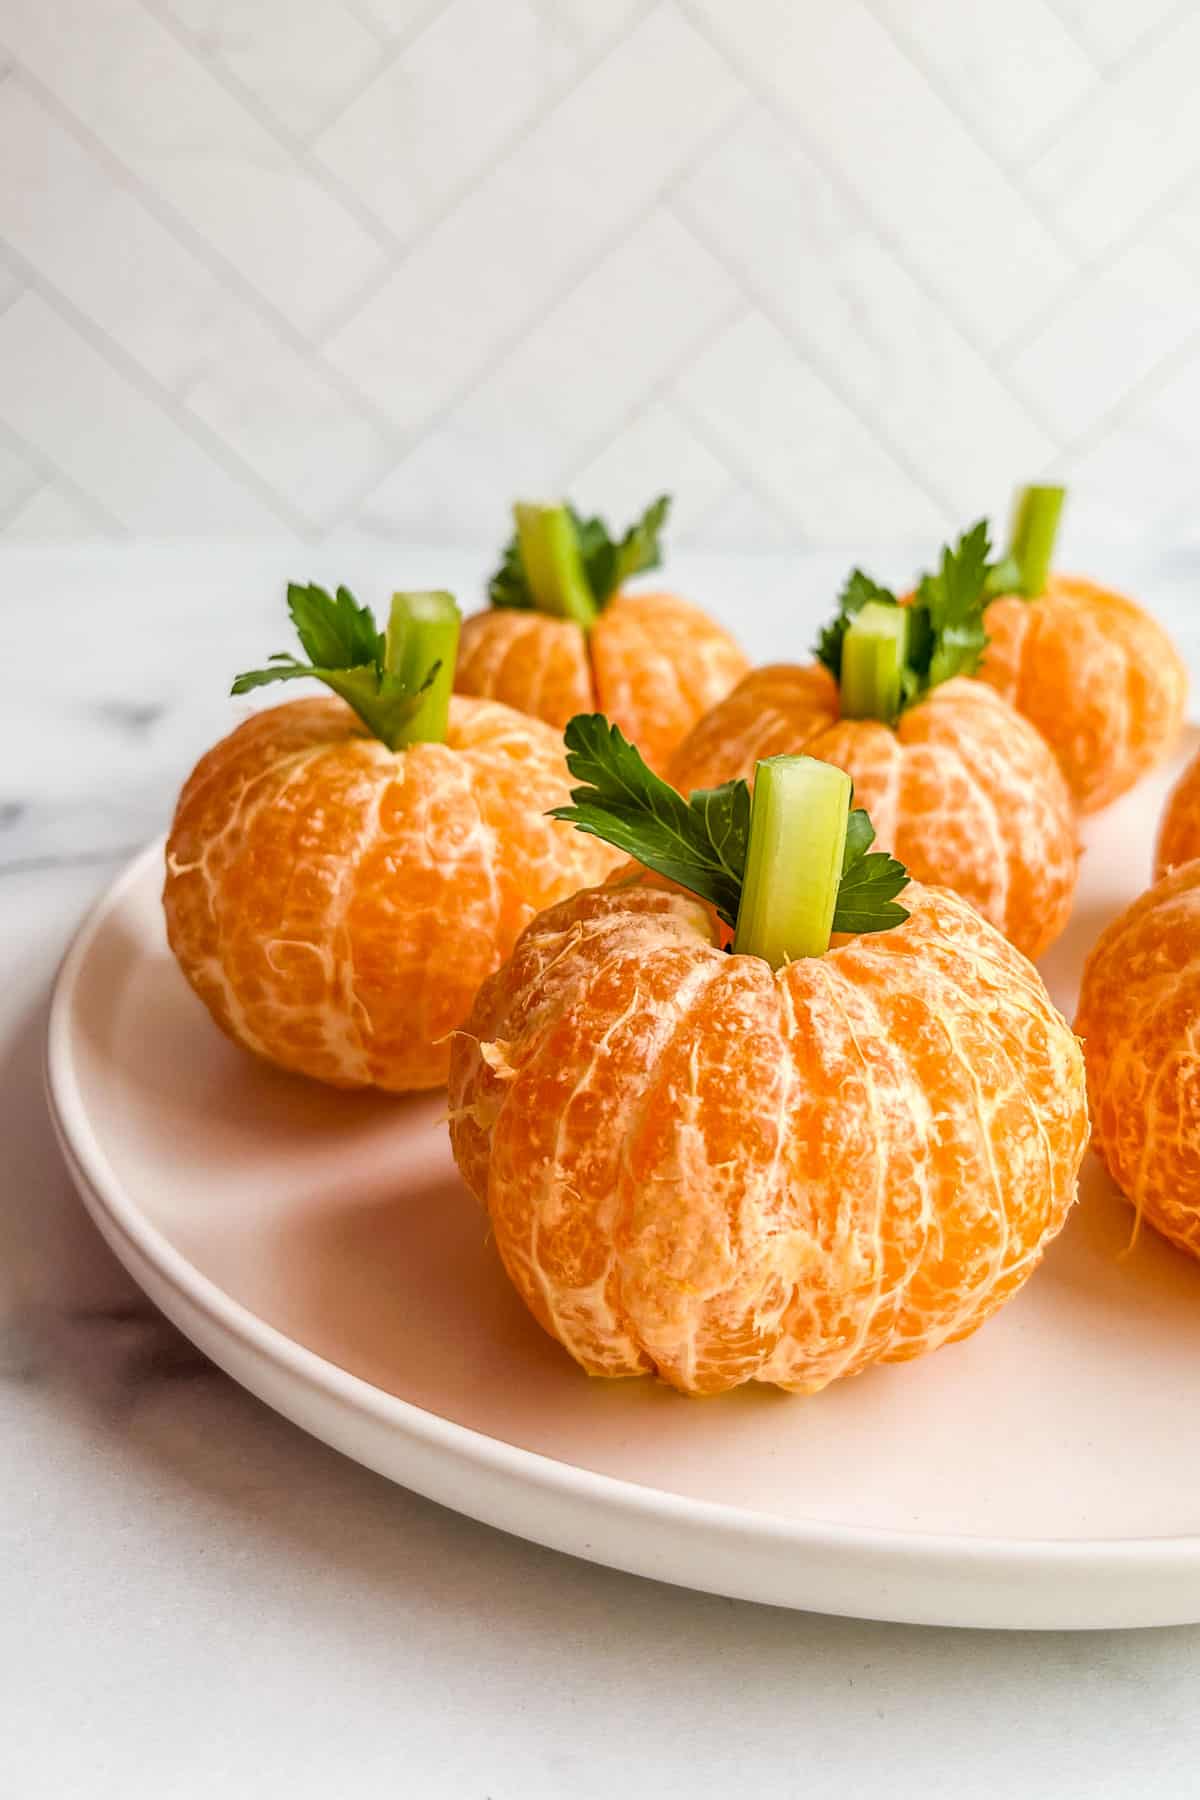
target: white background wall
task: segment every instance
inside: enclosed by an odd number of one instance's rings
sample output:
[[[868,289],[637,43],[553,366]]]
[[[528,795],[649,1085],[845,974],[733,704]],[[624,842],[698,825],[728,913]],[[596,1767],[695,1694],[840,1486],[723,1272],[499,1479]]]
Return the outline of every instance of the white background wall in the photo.
[[[0,529],[9,539],[364,531],[437,539],[494,540],[513,490],[564,491],[622,513],[666,485],[678,494],[677,539],[698,548],[924,537],[1006,501],[1013,480],[1055,472],[1075,485],[1075,525],[1126,538],[1191,534],[1200,434],[1200,5],[1156,0],[0,0]]]

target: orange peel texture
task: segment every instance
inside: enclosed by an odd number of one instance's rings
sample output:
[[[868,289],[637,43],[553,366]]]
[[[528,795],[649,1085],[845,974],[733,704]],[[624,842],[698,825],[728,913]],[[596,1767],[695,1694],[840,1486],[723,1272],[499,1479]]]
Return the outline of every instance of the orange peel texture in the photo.
[[[668,593],[617,594],[601,613],[589,636],[577,624],[532,612],[496,608],[471,616],[463,624],[455,683],[457,692],[496,699],[541,719],[561,730],[575,713],[601,711],[619,726],[653,768],[663,768],[669,755],[694,722],[724,697],[748,670],[748,660],[729,634],[698,608]]]
[[[879,848],[897,855],[916,880],[947,886],[964,896],[1026,955],[1038,957],[1067,924],[1077,876],[1079,854],[1075,810],[1055,758],[1038,732],[989,686],[962,677],[944,683],[904,712],[895,729],[871,720],[840,720],[837,684],[826,669],[817,665],[777,665],[754,671],[683,741],[670,763],[669,778],[685,793],[738,776],[752,779],[757,759],[800,751],[843,768],[854,780],[856,804],[866,808],[877,831]]]
[[[1004,595],[987,606],[986,627],[990,642],[979,674],[1036,726],[1056,754],[1078,808],[1087,814],[1101,809],[1130,789],[1168,754],[1184,718],[1188,685],[1187,670],[1163,627],[1133,601],[1082,578],[1051,574],[1044,596],[1031,600]]]
[[[203,756],[181,793],[167,847],[164,904],[169,942],[190,984],[227,1035],[268,1061],[340,1087],[374,1086],[398,1092],[439,1087],[447,1079],[451,1033],[464,1022],[480,983],[502,962],[525,925],[548,904],[604,877],[621,858],[609,847],[543,815],[567,800],[569,785],[561,742],[549,726],[494,703],[453,697],[447,739],[393,752],[366,731],[342,700],[327,697],[300,700],[255,714]]]
[[[1159,879],[1173,868],[1200,855],[1200,754],[1197,754],[1182,772],[1171,791],[1162,817],[1156,849],[1155,866],[1155,880]]]
[[[484,986],[451,1060],[451,1144],[464,1179],[487,1208],[505,1268],[535,1318],[591,1375],[630,1376],[653,1372],[687,1394],[713,1394],[752,1380],[809,1393],[878,1361],[903,1361],[970,1334],[1026,1281],[1071,1207],[1088,1128],[1081,1050],[1031,964],[956,895],[911,884],[903,895],[912,917],[890,933],[837,940],[828,954],[772,970],[761,958],[723,954],[708,910],[689,896],[649,886],[582,892],[533,921],[508,962]]]
[[[1193,860],[1172,871],[1133,903],[1100,936],[1085,965],[1076,1028],[1084,1041],[1095,1150],[1136,1211],[1179,1248],[1200,1256],[1200,860]]]

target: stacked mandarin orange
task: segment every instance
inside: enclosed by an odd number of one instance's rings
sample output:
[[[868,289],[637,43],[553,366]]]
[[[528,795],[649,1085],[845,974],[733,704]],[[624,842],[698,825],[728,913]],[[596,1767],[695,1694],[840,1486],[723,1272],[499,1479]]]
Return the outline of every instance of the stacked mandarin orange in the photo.
[[[655,1375],[685,1394],[712,1394],[752,1381],[809,1394],[874,1363],[906,1360],[970,1334],[1026,1282],[1070,1211],[1089,1131],[1138,1214],[1200,1253],[1200,762],[1181,780],[1161,829],[1159,883],[1106,931],[1089,959],[1075,1032],[1056,1009],[1033,962],[1066,926],[1078,871],[1080,815],[1118,796],[1167,755],[1183,715],[1187,680],[1167,637],[1133,602],[1050,570],[1062,491],[1040,487],[1020,495],[1007,552],[996,558],[981,521],[903,596],[854,570],[810,661],[751,669],[728,633],[687,601],[628,585],[660,564],[665,497],[620,537],[567,505],[521,505],[485,610],[463,624],[448,593],[397,593],[385,629],[345,589],[289,588],[289,609],[304,651],[238,677],[234,692],[309,677],[333,692],[256,713],[202,759],[183,790],[168,845],[164,899],[171,947],[219,1027],[257,1056],[327,1084],[402,1092],[449,1085],[449,1143],[466,1184],[486,1208],[501,1262],[532,1315],[590,1375]]]
[[[627,591],[630,579],[659,566],[661,537],[669,511],[669,496],[662,496],[617,540],[599,517],[584,518],[565,503],[549,506],[519,503],[514,507],[515,532],[489,585],[490,607],[466,621],[455,684],[460,693],[496,699],[546,721],[561,732],[578,712],[602,711],[640,744],[652,766],[661,767],[691,724],[725,696],[748,670],[747,658],[730,635],[696,606],[669,592]]]

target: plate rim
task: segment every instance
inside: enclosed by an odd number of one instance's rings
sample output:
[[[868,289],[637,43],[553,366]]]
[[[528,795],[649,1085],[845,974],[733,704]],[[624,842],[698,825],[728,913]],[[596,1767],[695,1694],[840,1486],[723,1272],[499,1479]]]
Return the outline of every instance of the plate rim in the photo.
[[[559,1501],[592,1503],[636,1523],[692,1530],[735,1547],[749,1540],[806,1558],[859,1556],[911,1583],[914,1573],[1035,1579],[1056,1573],[1060,1576],[1200,1573],[1200,1533],[1128,1537],[1007,1537],[848,1524],[834,1520],[790,1519],[721,1501],[705,1500],[609,1475],[492,1437],[387,1391],[341,1367],[263,1319],[188,1260],[126,1193],[90,1123],[73,1056],[72,1025],[79,984],[93,945],[112,912],[164,857],[165,833],[132,857],[93,901],[74,932],[54,978],[45,1041],[44,1082],[51,1123],[69,1172],[94,1222],[139,1285],[138,1260],[221,1334],[324,1402],[332,1400],[461,1467],[477,1468]],[[612,1567],[632,1567],[595,1546],[576,1547],[515,1524],[503,1529]],[[1009,1625],[1007,1618],[969,1620],[947,1609],[918,1620],[911,1610],[861,1612],[857,1616],[929,1623]],[[475,1512],[423,1480],[412,1489],[471,1517],[497,1523],[486,1511]],[[1112,1622],[1140,1625],[1200,1619],[1200,1593],[1184,1614],[1169,1612]],[[277,1410],[284,1409],[206,1349],[229,1375]],[[655,1568],[654,1577],[699,1589],[700,1581]],[[1064,1629],[1080,1623],[1069,1618],[1031,1628]],[[731,1594],[737,1589],[722,1581],[708,1590]],[[779,1595],[774,1604],[804,1606]]]

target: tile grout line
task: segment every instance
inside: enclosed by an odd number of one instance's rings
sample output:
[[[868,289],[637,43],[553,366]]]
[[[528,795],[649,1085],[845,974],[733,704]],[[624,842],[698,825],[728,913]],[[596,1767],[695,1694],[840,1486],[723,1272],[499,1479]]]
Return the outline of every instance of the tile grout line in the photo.
[[[237,485],[255,494],[291,531],[311,540],[315,523],[296,511],[261,475],[189,409],[183,401],[149,374],[105,329],[78,308],[1,236],[0,255],[25,280],[26,290],[38,296],[66,324],[149,401]]]
[[[100,501],[90,494],[69,473],[58,466],[14,429],[7,420],[0,416],[0,440],[6,440],[24,460],[28,462],[41,477],[40,484],[21,505],[27,505],[34,496],[48,488],[61,487],[105,530],[109,539],[132,541],[135,534]],[[6,522],[6,528],[17,515],[13,514]]]
[[[554,311],[590,279],[596,267],[618,248],[626,236],[635,234],[659,209],[658,197],[654,196],[623,224],[619,232],[608,235],[582,272],[574,274],[558,288],[532,320],[526,321],[505,336],[493,349],[485,365],[410,428],[394,461],[380,474],[363,483],[338,512],[328,529],[335,529],[346,524],[352,512],[397,471],[424,439],[438,429],[488,382],[507,359],[538,331]]]
[[[1113,87],[1116,80],[1123,80],[1131,67],[1135,66],[1169,35],[1191,10],[1192,0],[1181,1],[1129,47],[1117,64],[1103,64],[1086,45],[1080,44],[1096,67],[1103,87]],[[1038,142],[1034,154],[1023,161],[1026,167],[1056,144],[1095,100],[1095,95],[1089,95],[1074,103]],[[1055,0],[1046,0],[1051,9],[1075,42],[1080,42],[1075,32],[1063,17]]]
[[[756,470],[735,451],[731,453],[704,419],[695,412],[690,404],[676,389],[666,397],[662,404],[691,430],[714,458],[730,471],[731,476],[758,499],[770,513],[784,522],[789,533],[802,544],[809,543],[801,521],[782,508],[776,496],[761,484]]]
[[[504,362],[542,327],[548,317],[591,279],[595,269],[654,216],[664,205],[658,189],[594,246],[582,265],[561,281],[532,318],[525,319],[492,348],[485,364],[466,379],[463,384],[408,429],[396,461],[341,508],[327,529],[334,529],[346,523],[352,507],[359,506],[406,460],[424,437],[441,426],[493,376]],[[703,139],[705,144],[720,134],[724,120]],[[704,153],[702,145],[696,155]]]
[[[939,72],[930,65],[921,46],[897,30],[879,9],[875,0],[863,0],[875,21],[896,49],[917,72],[932,94],[966,131],[971,140],[1001,177],[1017,201],[1026,207],[1066,259],[1074,265],[1078,260],[1077,254],[1062,242],[1057,222],[1043,212],[1041,204],[1016,177],[1017,162],[1007,165],[978,137],[972,127],[970,115],[947,92]]]
[[[1075,47],[1085,57],[1096,76],[1103,78],[1106,72],[1104,66],[1090,45],[1079,34],[1072,19],[1065,14],[1058,0],[1046,0],[1047,8],[1057,20],[1064,33]]]
[[[25,509],[40,495],[53,490],[54,485],[53,478],[30,465],[31,485],[23,486],[18,492],[17,497],[0,510],[0,536],[4,535]]]
[[[673,206],[672,214],[697,243],[720,263],[738,290],[748,311],[757,312],[769,322],[794,354],[839,402],[873,441],[887,454],[895,466],[934,506],[950,522],[957,516],[957,510],[951,499],[925,477],[896,444],[885,427],[864,412],[858,399],[845,384],[830,374],[826,362],[818,363],[809,350],[794,339],[790,323],[776,310],[775,303],[754,281],[747,283],[740,269],[733,266],[705,229],[696,222],[689,209],[682,213]]]
[[[606,40],[591,57],[584,60],[562,87],[549,93],[544,104],[493,150],[483,166],[463,182],[436,212],[406,237],[395,232],[368,204],[323,161],[309,142],[278,120],[257,94],[217,59],[208,57],[201,40],[163,7],[162,0],[136,0],[142,9],[196,61],[259,128],[267,132],[309,180],[350,215],[375,243],[375,247],[394,265],[404,260],[450,216],[499,163],[508,158],[531,135],[650,14],[658,0],[639,0],[639,9],[631,24]],[[313,346],[324,350],[334,333],[324,323],[313,336]],[[336,325],[339,331],[356,315],[354,307]],[[381,68],[388,65],[408,47],[405,40]]]
[[[295,135],[310,151],[317,139],[333,126],[429,28],[445,10],[445,0],[434,0],[405,28],[394,34],[384,32],[357,10],[350,0],[341,1],[376,41],[380,54],[372,68],[353,84],[339,99],[332,110],[314,127]]]
[[[694,0],[675,0],[683,14],[716,54],[722,57],[782,133],[800,144],[805,155],[842,197],[850,202],[857,216],[865,221],[908,278],[935,310],[950,318],[962,337],[986,362],[990,359],[987,347],[978,340],[969,321],[950,308],[919,270],[910,265],[903,244],[889,228],[886,222],[868,211],[855,188],[836,164],[827,157],[822,146],[798,123],[760,80],[738,51],[730,49],[712,35],[704,22],[696,17]]]
[[[342,0],[342,3],[350,14],[374,39],[382,49],[390,41],[388,32],[371,13],[369,6],[363,4],[361,0]]]
[[[617,442],[650,408],[663,402],[688,365],[700,357],[745,315],[745,298],[737,289],[737,296],[695,343],[679,353],[626,410],[617,426],[593,437],[589,445],[567,465],[558,486],[565,491],[587,465]]]
[[[427,219],[423,220],[406,239],[397,238],[397,262],[403,262],[432,237],[473,193],[480,187],[499,165],[513,155],[555,113],[566,103],[602,64],[626,42],[631,34],[654,10],[658,0],[639,0],[639,9],[629,29],[613,35],[590,57],[583,60],[569,79],[549,96],[541,109],[532,113],[496,147],[483,167],[464,179]],[[394,265],[385,278],[372,283],[372,291],[341,309],[332,327],[327,321],[313,337],[314,347],[326,352],[332,339],[338,335],[398,270]]]
[[[18,86],[26,90],[39,106],[87,151],[187,254],[237,299],[249,307],[263,326],[272,331],[283,346],[306,361],[310,372],[320,376],[353,415],[374,426],[384,440],[395,440],[395,428],[389,419],[319,355],[314,361],[315,344],[248,281],[235,262],[225,256],[181,213],[164,200],[22,63],[13,64]],[[384,279],[392,272],[384,266]]]
[[[1080,263],[1074,275],[1050,304],[1041,309],[996,347],[997,372],[1003,367],[1006,371],[1063,309],[1084,293],[1127,252],[1134,247],[1143,234],[1156,228],[1200,176],[1200,155],[1196,160],[1174,181],[1126,231],[1122,232],[1101,251],[1089,254]]]
[[[321,191],[347,214],[372,241],[376,251],[382,256],[402,254],[403,248],[396,235],[365,206],[359,197],[313,156],[301,137],[280,121],[268,106],[221,61],[208,55],[201,39],[162,6],[162,0],[135,0],[137,4],[241,110]]]
[[[1200,324],[1184,340],[1166,353],[1103,414],[1075,439],[1068,442],[1065,453],[1073,457],[1085,455],[1098,446],[1115,425],[1119,426],[1122,420],[1148,397],[1152,397],[1169,381],[1179,368],[1192,360],[1200,349]]]

